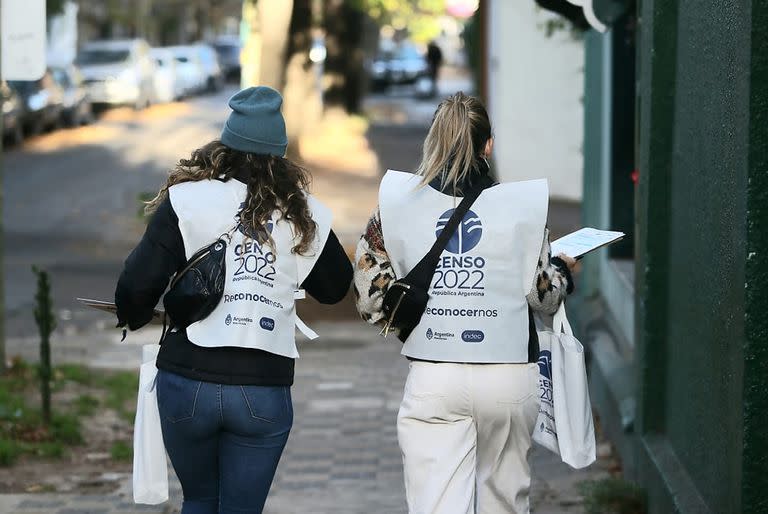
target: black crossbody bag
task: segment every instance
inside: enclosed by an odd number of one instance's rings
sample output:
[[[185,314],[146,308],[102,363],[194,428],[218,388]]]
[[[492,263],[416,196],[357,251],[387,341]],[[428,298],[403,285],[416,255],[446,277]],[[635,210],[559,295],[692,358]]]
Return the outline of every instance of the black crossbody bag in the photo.
[[[226,256],[227,246],[237,226],[236,224],[230,231],[219,236],[215,241],[201,248],[190,257],[181,270],[177,272],[171,281],[169,288],[163,298],[164,311],[163,320],[163,329],[160,341],[164,341],[165,335],[174,328],[184,329],[193,323],[206,318],[219,304],[223,296],[226,272]]]
[[[398,337],[403,343],[420,321],[428,303],[430,285],[441,254],[471,206],[480,195],[494,181],[487,175],[483,175],[478,181],[467,193],[456,208],[442,231],[429,251],[407,275],[391,284],[383,299],[383,307],[386,323],[381,333],[386,337],[391,329],[399,330]]]

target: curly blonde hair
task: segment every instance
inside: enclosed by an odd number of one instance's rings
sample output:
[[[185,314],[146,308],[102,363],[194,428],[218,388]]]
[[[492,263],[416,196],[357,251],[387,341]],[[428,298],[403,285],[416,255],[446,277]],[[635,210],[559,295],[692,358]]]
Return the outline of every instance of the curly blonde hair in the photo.
[[[306,197],[312,178],[307,170],[285,158],[271,155],[240,152],[224,145],[217,139],[192,152],[190,158],[179,161],[158,193],[145,207],[145,212],[151,215],[167,197],[169,187],[180,183],[215,179],[226,181],[234,177],[247,178],[247,193],[244,209],[238,214],[247,234],[274,246],[271,236],[265,228],[275,210],[279,211],[282,219],[292,224],[298,241],[292,249],[293,253],[307,254],[316,236],[317,226],[311,216]]]

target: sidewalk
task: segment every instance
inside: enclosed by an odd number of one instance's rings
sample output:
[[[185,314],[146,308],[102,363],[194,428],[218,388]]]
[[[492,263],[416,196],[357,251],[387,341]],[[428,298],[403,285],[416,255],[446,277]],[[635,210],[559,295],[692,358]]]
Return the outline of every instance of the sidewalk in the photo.
[[[408,368],[406,360],[399,355],[400,345],[395,339],[382,340],[373,328],[357,322],[315,324],[322,342],[303,342],[300,347],[301,359],[297,362],[295,385],[293,389],[295,423],[268,500],[265,514],[405,514],[401,459],[396,437],[396,416]],[[174,479],[170,504],[156,507],[137,507],[131,503],[130,477],[125,477],[119,491],[112,495],[99,497],[52,494],[24,495],[0,495],[0,514],[125,514],[178,512],[180,505],[180,491]],[[533,512],[544,514],[582,513],[576,483],[605,476],[608,463],[601,461],[585,471],[572,471],[549,452],[536,448],[532,456],[534,479],[531,496]]]

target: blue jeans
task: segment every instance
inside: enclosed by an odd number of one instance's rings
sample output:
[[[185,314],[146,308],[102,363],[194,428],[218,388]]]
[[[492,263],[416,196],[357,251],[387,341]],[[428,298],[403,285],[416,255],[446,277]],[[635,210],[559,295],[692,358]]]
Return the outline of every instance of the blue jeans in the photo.
[[[261,513],[282,452],[286,444],[293,421],[293,412],[289,386],[246,386],[217,384],[193,380],[159,369],[157,380],[157,396],[165,446],[182,487],[184,496],[181,514]]]

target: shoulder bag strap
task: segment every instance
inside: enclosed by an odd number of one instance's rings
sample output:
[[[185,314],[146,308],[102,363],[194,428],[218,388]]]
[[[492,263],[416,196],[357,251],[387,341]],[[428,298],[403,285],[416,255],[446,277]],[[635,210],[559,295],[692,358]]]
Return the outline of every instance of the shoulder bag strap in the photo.
[[[471,206],[484,190],[493,183],[492,179],[487,175],[483,175],[473,187],[468,191],[454,211],[451,217],[429,251],[407,275],[409,279],[415,282],[419,282],[427,289],[438,263],[440,257],[448,243]]]

